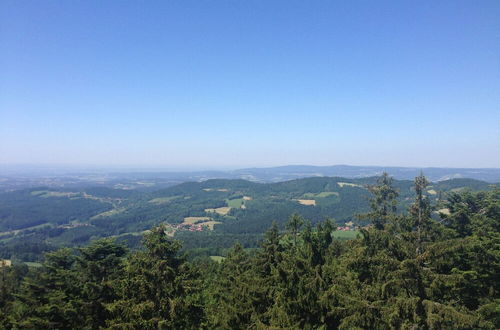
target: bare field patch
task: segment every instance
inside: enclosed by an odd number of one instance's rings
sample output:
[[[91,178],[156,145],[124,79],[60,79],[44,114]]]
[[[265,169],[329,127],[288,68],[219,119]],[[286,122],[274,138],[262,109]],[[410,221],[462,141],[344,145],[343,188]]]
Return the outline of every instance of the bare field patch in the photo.
[[[243,196],[243,200],[248,201],[252,200],[252,197],[248,196]]]
[[[440,209],[439,208],[438,213],[442,213],[446,215],[450,215],[450,210],[447,208],[442,208],[444,209]]]
[[[428,193],[432,195],[436,195],[438,193],[433,189],[431,189],[427,191]]]
[[[304,199],[300,199],[298,200],[297,200],[300,204],[308,206],[314,206],[316,205],[316,201],[314,200]]]

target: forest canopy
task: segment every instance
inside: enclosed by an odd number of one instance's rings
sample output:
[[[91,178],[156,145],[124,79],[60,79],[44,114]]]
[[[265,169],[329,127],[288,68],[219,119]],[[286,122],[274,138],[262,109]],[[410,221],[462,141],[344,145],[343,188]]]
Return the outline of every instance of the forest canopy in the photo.
[[[41,267],[33,268],[21,264],[0,268],[0,329],[56,329],[69,328],[94,329],[342,329],[500,329],[500,231],[500,189],[479,192],[461,191],[449,193],[437,219],[426,192],[428,181],[421,175],[414,180],[415,195],[407,210],[400,210],[397,202],[398,190],[386,174],[369,187],[371,197],[369,210],[358,217],[374,224],[361,230],[356,239],[346,241],[333,238],[336,224],[330,219],[312,224],[297,213],[291,215],[283,230],[274,223],[266,232],[257,249],[247,250],[240,244],[234,245],[224,260],[216,261],[202,257],[188,260],[182,251],[180,242],[168,236],[163,226],[155,227],[144,236],[141,249],[132,251],[112,239],[95,240],[89,245],[73,249],[66,248],[47,253]]]

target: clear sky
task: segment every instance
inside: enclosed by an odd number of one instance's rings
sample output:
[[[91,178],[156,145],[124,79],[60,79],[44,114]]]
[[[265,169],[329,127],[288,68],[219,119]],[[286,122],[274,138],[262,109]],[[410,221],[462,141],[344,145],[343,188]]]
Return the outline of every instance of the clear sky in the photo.
[[[340,164],[363,165],[480,167],[500,167],[500,1],[295,1],[209,0],[187,1],[43,1],[1,0],[0,5],[0,164],[77,164],[220,168],[296,164],[327,165]]]

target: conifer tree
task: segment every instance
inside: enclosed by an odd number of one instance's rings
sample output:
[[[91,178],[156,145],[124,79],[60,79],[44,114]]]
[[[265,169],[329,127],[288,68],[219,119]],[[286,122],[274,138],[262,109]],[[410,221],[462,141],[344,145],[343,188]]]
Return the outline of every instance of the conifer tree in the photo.
[[[137,252],[128,259],[125,269],[125,277],[116,284],[121,298],[107,305],[112,317],[108,322],[108,327],[116,329],[128,328],[141,329],[167,329],[196,328],[203,320],[204,316],[199,300],[200,283],[196,270],[187,263],[184,257],[179,257],[180,242],[171,240],[166,234],[164,226],[158,226],[145,235],[144,240],[145,250]]]
[[[371,192],[373,197],[370,200],[370,204],[371,212],[358,216],[358,218],[371,220],[375,228],[379,230],[382,230],[386,224],[396,212],[397,208],[397,202],[398,192],[393,186],[393,180],[386,171],[377,180],[376,184],[367,186],[368,190]]]

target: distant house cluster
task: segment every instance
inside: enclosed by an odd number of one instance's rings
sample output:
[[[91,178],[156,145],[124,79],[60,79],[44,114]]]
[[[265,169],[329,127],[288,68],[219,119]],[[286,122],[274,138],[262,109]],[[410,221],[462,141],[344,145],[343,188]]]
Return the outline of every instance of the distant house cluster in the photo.
[[[356,230],[356,228],[351,226],[338,226],[337,229],[337,231],[347,231]]]
[[[203,226],[200,224],[196,224],[180,223],[182,224],[175,225],[173,226],[174,230],[185,230],[193,232],[199,232],[203,231]]]

